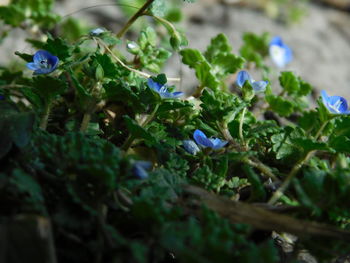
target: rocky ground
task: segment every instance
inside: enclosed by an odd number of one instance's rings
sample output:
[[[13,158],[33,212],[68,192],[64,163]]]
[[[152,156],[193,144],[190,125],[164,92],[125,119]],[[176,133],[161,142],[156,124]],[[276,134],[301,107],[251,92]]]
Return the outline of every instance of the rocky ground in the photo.
[[[308,4],[307,13],[299,23],[288,26],[275,20],[268,18],[265,13],[256,9],[238,6],[223,5],[217,0],[199,0],[195,3],[183,5],[187,18],[182,27],[186,29],[190,47],[204,49],[209,42],[210,38],[221,32],[225,33],[232,43],[236,53],[242,42],[241,39],[242,33],[248,31],[257,33],[268,32],[272,35],[280,35],[293,50],[294,54],[294,59],[287,69],[295,71],[319,90],[324,89],[331,95],[340,95],[350,99],[348,91],[350,80],[350,16],[348,12],[340,11],[328,6],[322,6],[314,3]],[[83,8],[102,4],[98,0],[73,1],[62,0],[57,2],[55,10],[61,15],[68,15],[77,18],[81,18],[91,25],[103,25],[112,30],[117,31],[125,19],[117,6],[101,6],[83,10],[77,13],[73,13]],[[25,37],[20,30],[15,30],[11,35],[1,46],[0,64],[4,65],[8,61],[14,59],[13,52],[17,50],[24,52],[28,49],[28,45],[19,40]],[[180,68],[178,61],[179,57],[175,56],[172,62],[164,70],[171,75],[179,75],[180,71],[183,78],[181,88],[186,90],[196,85],[192,72],[184,66]],[[103,4],[116,3],[111,0],[106,0]],[[348,0],[338,0],[345,4],[350,4]]]

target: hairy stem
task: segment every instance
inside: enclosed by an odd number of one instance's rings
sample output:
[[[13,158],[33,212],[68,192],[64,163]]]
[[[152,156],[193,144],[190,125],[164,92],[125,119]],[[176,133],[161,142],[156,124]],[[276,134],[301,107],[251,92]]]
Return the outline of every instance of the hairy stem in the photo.
[[[243,134],[243,124],[247,108],[245,107],[242,112],[239,124],[239,134],[242,145],[245,145]]]
[[[160,105],[161,104],[157,104],[150,115],[140,124],[141,127],[145,127],[148,123],[152,121],[156,113],[157,112]],[[134,136],[130,134],[124,143],[121,148],[125,151],[127,151],[131,146],[135,138]]]
[[[116,56],[108,46],[108,45],[99,39],[98,38],[98,42],[113,58],[114,59],[123,67],[130,71],[135,73],[145,78],[150,78],[151,76],[151,75],[146,73],[132,68],[126,65],[121,59]],[[167,78],[168,81],[180,82],[180,78]]]
[[[39,127],[43,130],[46,130],[48,123],[48,121],[51,110],[52,103],[50,101],[45,107],[44,112],[41,118]]]
[[[121,30],[117,33],[117,37],[120,38],[126,33],[131,26],[138,18],[144,14],[144,13],[155,0],[148,0],[136,13],[132,16]]]
[[[307,153],[305,157],[298,162],[293,168],[291,172],[290,172],[285,180],[281,186],[277,190],[273,195],[268,202],[269,205],[272,205],[276,203],[286,190],[295,176],[304,165],[304,164],[308,162],[311,157],[313,157],[316,152],[316,150]],[[322,132],[326,126],[328,124],[329,120],[323,123],[317,132],[314,139],[318,140]]]
[[[87,129],[91,119],[91,114],[89,113],[85,113],[83,117],[83,119],[81,123],[80,130],[80,132],[85,132]]]

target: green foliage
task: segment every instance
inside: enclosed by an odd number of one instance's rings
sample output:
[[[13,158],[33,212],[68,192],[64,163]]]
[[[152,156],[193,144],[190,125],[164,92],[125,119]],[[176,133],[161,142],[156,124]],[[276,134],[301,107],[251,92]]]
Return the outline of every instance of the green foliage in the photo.
[[[195,70],[196,76],[200,83],[200,87],[207,87],[214,90],[218,89],[223,84],[223,80],[229,73],[234,73],[243,66],[244,59],[235,55],[231,53],[232,48],[229,44],[226,35],[220,34],[212,39],[210,44],[207,48],[203,55],[200,51],[193,49],[185,49],[180,51],[182,58],[182,62],[187,65],[191,68]]]
[[[19,111],[17,107],[11,103],[6,102],[2,102],[0,105],[1,116],[0,117],[0,158],[3,158],[11,149],[14,145],[17,147],[22,148],[26,146],[30,141],[31,134],[32,134],[35,117],[33,113],[29,112],[23,112]]]
[[[4,23],[12,26],[13,27],[17,27],[21,25],[26,19],[30,20],[32,24],[40,25],[45,28],[51,28],[61,19],[58,15],[52,13],[53,0],[17,0],[12,2],[7,6],[0,6],[0,16]]]
[[[264,33],[260,36],[252,33],[244,33],[243,35],[243,39],[244,43],[240,49],[240,53],[243,58],[248,62],[253,62],[258,68],[262,68],[266,67],[264,63],[264,59],[268,54],[268,46],[270,38],[270,37],[268,33]]]
[[[183,49],[187,38],[171,23],[180,21],[181,13],[178,0],[156,0],[143,14],[151,19],[136,18],[142,24],[137,41],[126,40],[128,55],[120,47],[121,40],[114,33],[107,30],[99,34],[88,33],[78,22],[67,20],[53,31],[55,36],[48,34],[46,42],[42,31],[47,31],[58,18],[51,14],[52,0],[28,1],[19,0],[0,8],[1,21],[13,27],[39,28],[38,35],[27,41],[34,49],[44,49],[60,58],[59,68],[51,75],[31,75],[26,71],[12,71],[10,66],[0,68],[0,194],[1,218],[5,221],[20,215],[36,214],[50,218],[53,228],[58,262],[86,263],[91,262],[207,262],[278,263],[285,255],[270,233],[276,230],[274,220],[282,220],[277,212],[273,218],[264,218],[267,230],[263,232],[253,226],[238,224],[242,220],[228,207],[220,208],[221,201],[237,201],[236,205],[251,206],[258,202],[261,209],[282,210],[287,217],[329,224],[322,233],[333,237],[326,240],[300,237],[294,247],[296,255],[299,248],[307,249],[321,261],[328,262],[335,255],[349,251],[348,242],[343,242],[348,236],[350,217],[348,199],[350,192],[350,117],[345,114],[331,114],[320,98],[315,109],[309,97],[313,87],[291,72],[281,72],[279,79],[281,90],[277,95],[273,91],[276,83],[269,81],[265,94],[255,94],[250,82],[237,92],[230,77],[244,66],[262,71],[265,80],[269,80],[269,70],[264,61],[268,53],[269,34],[244,33],[240,56],[234,54],[226,36],[220,33],[212,39],[204,52],[189,48]],[[169,78],[164,74],[149,76],[147,71],[159,73],[171,54],[168,50],[170,46],[182,56],[182,62],[194,70],[199,82],[198,89],[193,95],[179,98],[164,98],[147,84],[149,77],[161,87],[171,92],[178,91],[187,84],[177,78]],[[147,1],[118,1],[131,17]],[[198,186],[208,191],[209,198],[188,193],[188,184]],[[216,142],[216,138],[227,141],[226,145],[218,149],[203,146]],[[17,58],[29,62],[33,60],[32,54],[16,52]],[[202,130],[208,138],[193,136],[196,129]],[[296,229],[287,222],[283,227],[293,233]],[[186,147],[185,140],[194,147],[195,153]],[[282,195],[276,198],[276,191]]]
[[[140,36],[137,42],[128,42],[128,51],[136,56],[135,58],[138,62],[140,68],[144,68],[156,73],[159,73],[161,68],[163,64],[171,55],[171,53],[165,49],[157,46],[157,38],[156,33],[153,28],[147,27],[145,30],[141,31]]]

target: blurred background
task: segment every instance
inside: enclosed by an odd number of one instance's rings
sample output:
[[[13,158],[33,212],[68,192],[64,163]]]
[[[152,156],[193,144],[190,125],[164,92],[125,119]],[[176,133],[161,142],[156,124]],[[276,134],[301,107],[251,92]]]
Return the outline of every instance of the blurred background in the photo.
[[[282,37],[285,43],[293,49],[294,59],[284,70],[290,70],[295,72],[319,90],[324,89],[331,95],[339,95],[350,99],[349,91],[350,81],[350,0],[241,0],[198,0],[193,3],[187,3],[181,4],[180,0],[173,0],[172,19],[181,30],[187,35],[189,42],[189,47],[204,50],[211,38],[222,32],[226,34],[234,48],[234,53],[237,53],[242,43],[242,36],[244,32],[253,32],[260,35],[265,32],[269,33],[271,37],[278,35]],[[145,0],[58,0],[54,2],[53,12],[61,16],[60,25],[61,34],[73,41],[82,32],[87,33],[91,28],[103,27],[114,32],[118,31],[131,15],[136,11],[135,7],[140,7]],[[25,41],[26,38],[32,38],[31,34],[35,34],[35,28],[30,32],[20,29],[9,29],[7,25],[0,24],[0,35],[8,34],[0,43],[0,65],[22,63],[13,53],[17,51],[29,53],[33,52]],[[193,88],[196,84],[193,72],[185,66],[180,66],[179,56],[174,54],[164,70],[169,76],[181,76],[183,80],[180,89],[185,90]],[[126,37],[132,40],[137,38],[137,30],[143,25],[139,24],[134,27],[135,33],[129,32]],[[277,78],[279,69],[274,68],[275,72],[271,72],[272,79]],[[0,0],[0,5],[6,5],[11,1],[7,0]],[[270,60],[267,64],[273,66]],[[276,81],[272,86],[278,85]]]

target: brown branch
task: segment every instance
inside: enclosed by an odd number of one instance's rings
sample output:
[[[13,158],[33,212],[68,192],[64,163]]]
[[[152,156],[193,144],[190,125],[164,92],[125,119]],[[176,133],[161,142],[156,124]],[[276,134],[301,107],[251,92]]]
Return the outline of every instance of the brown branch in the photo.
[[[346,241],[350,241],[350,231],[346,231],[335,227],[315,222],[310,222],[296,219],[292,217],[275,213],[254,205],[230,200],[226,198],[217,196],[217,195],[210,193],[203,189],[195,186],[185,185],[184,187],[185,193],[193,195],[197,197],[202,205],[203,203],[209,208],[213,210],[233,223],[243,223],[248,224],[258,229],[290,233],[302,237],[315,236],[333,238]]]

